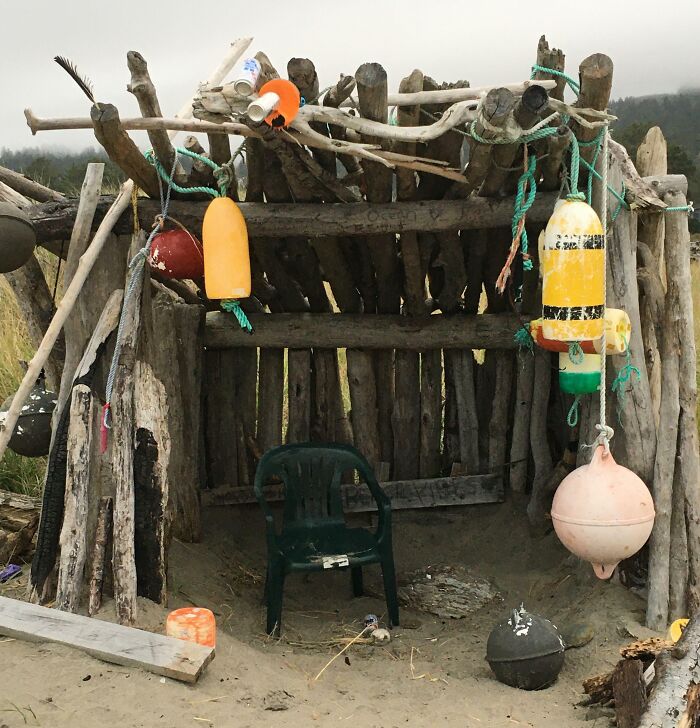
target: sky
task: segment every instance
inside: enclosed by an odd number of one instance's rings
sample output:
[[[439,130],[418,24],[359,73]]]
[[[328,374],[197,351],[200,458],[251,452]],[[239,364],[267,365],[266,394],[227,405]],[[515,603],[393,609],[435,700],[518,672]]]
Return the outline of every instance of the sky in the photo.
[[[91,131],[43,131],[33,138],[22,113],[27,106],[39,117],[89,116],[89,103],[73,82],[51,59],[56,55],[66,55],[93,81],[97,100],[116,104],[122,117],[139,116],[136,100],[125,90],[129,77],[125,53],[137,49],[146,58],[165,116],[171,116],[218,63],[231,42],[242,36],[254,36],[249,55],[263,49],[283,76],[289,57],[309,57],[316,65],[322,87],[336,81],[340,73],[351,74],[365,61],[378,61],[387,69],[390,91],[397,90],[401,78],[417,67],[438,81],[466,79],[476,86],[515,82],[528,78],[540,34],[566,53],[568,72],[576,77],[579,62],[593,52],[608,53],[615,63],[613,98],[675,91],[685,85],[700,86],[700,0],[678,0],[669,7],[652,0],[592,0],[588,3],[454,0],[354,0],[347,2],[324,0],[203,2],[128,0],[108,4],[94,0],[0,0],[2,35],[0,46],[0,147],[51,146],[79,149],[95,144]]]

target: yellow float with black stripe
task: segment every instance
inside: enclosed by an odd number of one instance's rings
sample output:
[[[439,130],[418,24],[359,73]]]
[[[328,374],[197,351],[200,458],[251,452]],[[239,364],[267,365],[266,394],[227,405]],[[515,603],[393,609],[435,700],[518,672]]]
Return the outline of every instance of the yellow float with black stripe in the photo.
[[[566,199],[558,202],[542,236],[540,248],[540,264],[542,275],[542,335],[547,340],[566,342],[594,341],[602,337],[604,329],[605,297],[605,248],[603,227],[598,216],[590,205],[579,199]]]

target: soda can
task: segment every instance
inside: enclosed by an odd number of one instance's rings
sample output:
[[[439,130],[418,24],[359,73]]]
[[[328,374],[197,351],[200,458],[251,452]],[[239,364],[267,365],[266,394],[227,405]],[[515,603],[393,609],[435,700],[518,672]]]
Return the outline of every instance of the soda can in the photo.
[[[254,58],[249,58],[244,61],[242,69],[239,75],[234,82],[234,91],[238,94],[244,96],[250,96],[256,90],[261,70],[259,62]]]

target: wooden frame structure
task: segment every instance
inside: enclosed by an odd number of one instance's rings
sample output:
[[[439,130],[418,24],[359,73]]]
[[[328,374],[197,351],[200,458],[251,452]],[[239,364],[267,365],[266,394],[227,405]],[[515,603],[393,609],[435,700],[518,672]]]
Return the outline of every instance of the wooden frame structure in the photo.
[[[500,500],[508,490],[525,501],[533,528],[544,529],[553,492],[566,473],[589,458],[598,406],[584,401],[579,424],[569,429],[564,416],[572,401],[557,387],[553,354],[517,349],[513,334],[540,310],[537,251],[531,249],[534,271],[522,272],[516,260],[509,294],[497,295],[494,285],[512,244],[513,197],[523,166],[522,134],[566,110],[570,127],[528,146],[537,156],[538,197],[527,214],[526,229],[535,242],[559,194],[570,131],[582,141],[594,140],[605,120],[614,71],[609,57],[594,53],[580,64],[578,102],[564,104],[564,79],[538,69],[534,80],[497,88],[471,89],[466,82],[439,84],[416,69],[390,95],[383,67],[369,62],[320,95],[316,69],[309,59],[291,59],[286,71],[308,103],[289,130],[277,132],[249,121],[220,73],[193,98],[196,120],[164,119],[143,56],[130,52],[131,90],[145,118],[121,121],[115,106],[94,103],[90,118],[40,119],[27,110],[31,131],[88,127],[132,181],[116,200],[100,196],[96,170],[89,171],[79,204],[17,176],[2,174],[1,194],[26,207],[41,245],[66,258],[66,286],[79,272],[78,260],[91,262],[64,325],[66,355],[55,362],[62,406],[71,410],[68,441],[91,452],[90,494],[78,461],[68,463],[75,481],[67,492],[65,474],[50,464],[33,586],[43,593],[60,551],[61,603],[73,609],[82,583],[70,554],[105,556],[105,521],[113,499],[115,583],[123,621],[133,621],[135,593],[164,599],[169,538],[198,539],[201,503],[247,502],[256,462],[264,450],[283,442],[314,440],[354,442],[405,507]],[[611,447],[617,461],[636,471],[653,490],[658,518],[649,548],[649,624],[657,628],[700,605],[700,503],[696,416],[696,383],[687,221],[682,211],[687,189],[685,178],[667,174],[663,136],[652,129],[634,165],[620,146],[611,141],[609,160],[583,146],[584,159],[607,169],[611,190],[626,189],[625,204],[609,197],[608,305],[626,310],[632,322],[629,360],[612,357],[607,387],[626,365],[638,372],[609,403],[608,421],[621,421]],[[210,158],[220,166],[231,159],[230,133],[245,136],[246,177],[228,187],[247,218],[254,294],[242,303],[256,329],[251,337],[204,295],[202,281],[167,281],[152,270],[140,300],[132,298],[116,390],[121,402],[108,456],[99,456],[97,438],[84,440],[100,416],[84,390],[104,398],[104,367],[97,354],[110,339],[128,274],[126,264],[134,225],[148,229],[159,211],[157,177],[126,132],[143,127],[162,165],[170,170],[175,153],[167,129],[206,132]],[[206,200],[174,194],[170,215],[198,232]],[[564,55],[541,38],[535,59],[538,67],[564,71]],[[183,185],[214,185],[209,167],[195,163],[189,172],[177,167],[176,178]],[[65,554],[71,530],[62,524],[65,498],[65,518],[84,519],[88,532]],[[21,281],[12,285],[28,316],[36,318],[37,298]],[[98,603],[102,570],[92,560],[91,609]],[[279,75],[265,55],[257,53],[265,80]],[[600,211],[606,189],[594,178],[592,203]],[[227,61],[240,58],[251,39],[235,43]],[[130,210],[127,193],[135,183],[148,197],[134,198]],[[516,130],[509,144],[488,143]],[[193,136],[184,145],[205,152]],[[389,124],[389,107],[396,106],[396,124]],[[348,499],[359,497],[348,483]]]

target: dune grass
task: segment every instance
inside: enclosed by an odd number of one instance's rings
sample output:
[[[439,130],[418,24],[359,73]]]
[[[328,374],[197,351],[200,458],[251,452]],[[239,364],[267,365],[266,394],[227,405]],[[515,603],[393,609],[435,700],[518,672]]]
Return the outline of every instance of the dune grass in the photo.
[[[28,362],[34,354],[34,348],[28,333],[27,327],[12,290],[4,277],[0,276],[0,365],[0,398],[2,402],[16,391],[25,373],[21,362]],[[40,494],[43,482],[46,463],[45,458],[28,458],[20,456],[9,450],[0,462],[0,489],[36,496]],[[37,256],[47,276],[47,280],[53,284],[56,271],[55,257],[42,249],[37,249]]]

